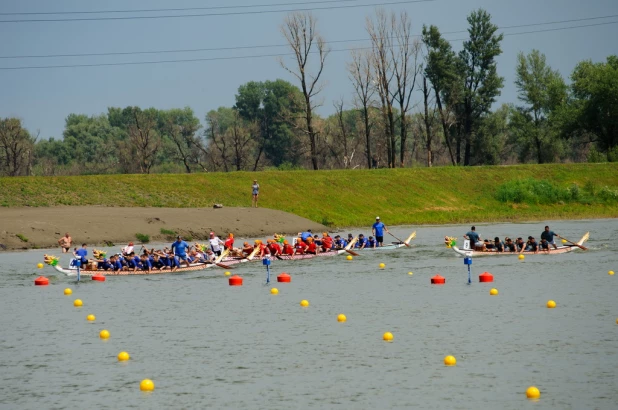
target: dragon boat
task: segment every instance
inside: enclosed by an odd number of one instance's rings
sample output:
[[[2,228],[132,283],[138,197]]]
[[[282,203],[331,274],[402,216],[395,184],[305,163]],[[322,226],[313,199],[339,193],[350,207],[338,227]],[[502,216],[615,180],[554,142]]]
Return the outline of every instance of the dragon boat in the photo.
[[[519,254],[526,255],[548,254],[550,255],[567,253],[577,249],[588,250],[583,245],[589,238],[589,231],[576,243],[566,243],[560,246],[555,249],[551,248],[549,252],[545,250],[540,250],[537,252],[532,251],[514,252],[498,252],[494,250],[478,251],[471,248],[469,240],[464,240],[463,248],[460,249],[456,244],[455,238],[448,237],[445,239],[449,239],[448,243],[445,242],[447,247],[453,250],[458,254],[465,257],[490,256],[519,255]]]
[[[374,251],[379,251],[392,250],[404,247],[410,247],[409,242],[416,237],[416,231],[413,231],[406,240],[402,241],[392,242],[390,244],[386,244],[380,247],[375,247],[365,248],[359,249],[361,248],[352,248],[350,249],[357,252]]]

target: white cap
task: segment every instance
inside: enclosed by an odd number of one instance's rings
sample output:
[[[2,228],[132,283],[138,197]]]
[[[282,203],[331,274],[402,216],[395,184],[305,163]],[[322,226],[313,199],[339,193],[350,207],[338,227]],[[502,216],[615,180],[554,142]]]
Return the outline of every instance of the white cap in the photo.
[[[378,216],[376,216],[376,219],[379,220],[381,218]]]

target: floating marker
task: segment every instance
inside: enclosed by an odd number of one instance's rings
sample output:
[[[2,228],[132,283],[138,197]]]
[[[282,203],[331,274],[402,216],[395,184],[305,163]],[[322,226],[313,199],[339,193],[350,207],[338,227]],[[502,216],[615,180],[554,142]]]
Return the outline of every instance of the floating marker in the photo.
[[[272,288],[270,291],[271,294],[276,295],[279,293],[278,289],[276,288]]]
[[[383,335],[383,340],[389,342],[393,340],[394,338],[393,334],[390,332],[385,332]]]
[[[309,306],[309,302],[307,300],[303,300],[300,302],[300,306],[304,307],[308,307]]]
[[[484,272],[480,275],[479,276],[479,282],[483,283],[486,282],[493,282],[493,278],[494,279],[492,274],[488,272]]]
[[[498,295],[499,292],[498,291],[496,288],[492,288],[489,293],[493,296]]]
[[[447,366],[455,366],[456,364],[456,359],[454,356],[450,355],[449,355],[444,358],[444,364]]]
[[[353,259],[352,255],[347,255],[346,258],[348,261],[354,260]]]
[[[243,282],[243,281],[242,277],[236,275],[229,277],[229,286],[242,286]]]
[[[526,395],[528,399],[539,399],[541,394],[538,388],[534,386],[530,386],[526,391]]]
[[[104,339],[108,339],[110,336],[110,334],[108,330],[101,330],[99,334],[100,338],[106,340]]]
[[[521,254],[518,256],[519,261],[520,260],[524,260],[525,259],[525,255]]]
[[[149,379],[145,379],[141,381],[140,386],[140,390],[143,391],[153,391],[155,388],[153,381]]]
[[[91,314],[89,314],[86,319],[89,321],[95,321],[96,319],[95,315]]]
[[[343,314],[339,314],[337,317],[338,322],[345,322],[347,321],[347,317]]]
[[[37,266],[38,269],[42,269],[44,267],[43,263],[38,263]]]
[[[385,268],[385,264],[384,263],[380,263],[379,266],[380,269],[384,269]]]
[[[284,272],[277,276],[277,282],[287,283],[291,282],[291,276],[288,274]]]
[[[126,361],[130,359],[130,355],[127,352],[123,351],[119,353],[117,357],[118,361]]]
[[[445,284],[445,278],[438,274],[437,274],[431,278],[431,284]]]
[[[67,288],[65,289],[64,290],[64,295],[68,296],[72,294],[72,289],[68,288]]]
[[[547,308],[555,308],[556,306],[556,302],[552,300],[549,300],[547,303]]]
[[[41,276],[39,276],[34,280],[34,284],[37,286],[45,286],[49,285],[49,279],[45,277]]]
[[[76,299],[74,302],[74,307],[82,307],[83,305],[83,303],[81,299]]]

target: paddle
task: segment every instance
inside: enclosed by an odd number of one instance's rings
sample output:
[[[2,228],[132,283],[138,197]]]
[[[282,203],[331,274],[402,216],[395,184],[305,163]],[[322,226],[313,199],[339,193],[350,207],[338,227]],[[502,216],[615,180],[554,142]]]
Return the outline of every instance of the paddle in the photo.
[[[358,237],[356,237],[343,249],[347,252],[355,256],[360,256],[359,254],[355,252],[350,250],[350,248],[354,246],[358,239]]]
[[[396,236],[389,232],[386,232],[390,235],[401,243],[402,243],[408,247],[409,247],[411,246],[407,243],[396,237]]]
[[[557,236],[562,239],[563,239],[572,244],[582,249],[583,250],[588,250],[588,248],[571,241],[566,238],[563,237],[559,235],[555,235]]]

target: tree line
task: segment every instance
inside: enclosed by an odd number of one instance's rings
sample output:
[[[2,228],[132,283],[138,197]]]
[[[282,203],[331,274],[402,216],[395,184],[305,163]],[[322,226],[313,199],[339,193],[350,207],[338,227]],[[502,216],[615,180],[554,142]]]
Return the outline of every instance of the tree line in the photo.
[[[328,169],[458,165],[485,165],[574,161],[618,161],[618,55],[608,56],[605,62],[581,61],[573,70],[569,83],[549,65],[544,54],[537,50],[518,54],[516,70],[517,102],[494,108],[505,82],[498,74],[496,59],[501,53],[502,36],[485,10],[475,10],[467,17],[468,35],[460,51],[455,51],[436,26],[423,26],[421,37],[413,35],[411,19],[406,12],[389,12],[379,9],[365,20],[371,47],[351,51],[346,68],[353,92],[351,100],[333,100],[333,114],[324,118],[315,112],[324,102],[319,95],[326,84],[321,76],[328,61],[329,47],[317,28],[317,20],[310,12],[288,14],[280,29],[294,56],[291,61],[280,59],[281,67],[293,76],[294,83],[282,80],[245,83],[238,88],[234,107],[220,107],[205,114],[204,126],[189,107],[166,110],[111,107],[102,115],[70,114],[66,119],[62,139],[40,139],[24,128],[18,118],[0,118],[0,175],[69,175],[119,173],[192,172],[279,169]]]

